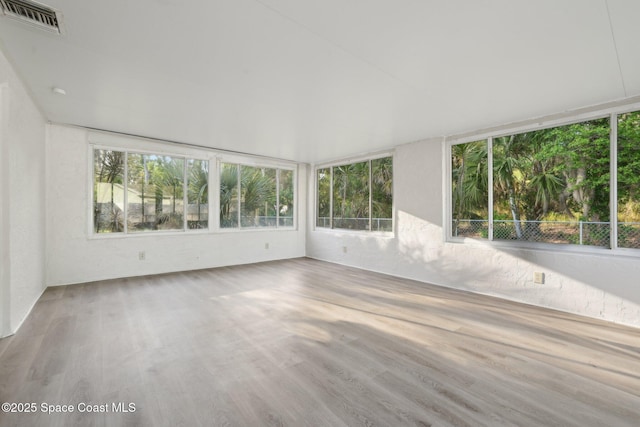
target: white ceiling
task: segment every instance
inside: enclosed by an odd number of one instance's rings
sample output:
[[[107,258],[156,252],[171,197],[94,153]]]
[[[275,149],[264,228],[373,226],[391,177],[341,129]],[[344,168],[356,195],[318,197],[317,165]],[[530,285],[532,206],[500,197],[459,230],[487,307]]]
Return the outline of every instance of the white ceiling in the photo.
[[[58,37],[0,16],[0,45],[50,121],[84,126],[312,163],[377,150],[430,137],[455,134],[628,97],[640,94],[639,0],[115,0],[104,2],[74,0],[43,0],[63,14],[65,35]],[[52,87],[64,88],[66,96],[53,94]]]

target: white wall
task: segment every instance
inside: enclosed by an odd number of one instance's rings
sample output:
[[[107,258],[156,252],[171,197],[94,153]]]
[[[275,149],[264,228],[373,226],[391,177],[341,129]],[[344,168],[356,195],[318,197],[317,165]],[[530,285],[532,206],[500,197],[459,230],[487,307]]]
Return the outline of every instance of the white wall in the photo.
[[[309,229],[307,239],[307,255],[311,257],[455,288],[463,289],[640,327],[640,258],[619,256],[611,254],[592,254],[508,248],[487,244],[449,243],[444,241],[443,226],[443,145],[439,139],[400,146],[396,150],[394,158],[394,198],[396,218],[396,233],[392,236],[385,236]],[[544,285],[533,283],[533,271],[545,272],[546,276]],[[313,169],[309,170],[309,194],[313,194]],[[309,224],[313,224],[314,208],[309,208]]]
[[[48,125],[47,145],[47,285],[59,285],[93,281],[105,279],[198,269],[305,256],[304,221],[306,217],[306,166],[299,166],[297,202],[300,223],[298,230],[288,231],[265,230],[236,232],[151,234],[106,238],[93,238],[89,233],[90,221],[90,157],[89,140],[114,147],[196,156],[213,155],[212,152],[151,141],[106,134],[97,134],[84,129],[58,125]],[[141,262],[138,257],[139,251],[145,251],[146,259]],[[269,243],[269,248],[265,250],[265,243]],[[233,160],[243,161],[242,157]]]
[[[16,331],[44,290],[45,240],[45,120],[19,80],[4,55],[0,52],[0,199],[2,204],[0,208],[0,293],[1,323],[0,336],[6,336]]]

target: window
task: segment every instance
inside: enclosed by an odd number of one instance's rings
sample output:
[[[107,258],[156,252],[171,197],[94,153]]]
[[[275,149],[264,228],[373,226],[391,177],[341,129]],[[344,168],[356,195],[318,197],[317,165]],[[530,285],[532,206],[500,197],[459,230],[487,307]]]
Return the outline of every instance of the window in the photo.
[[[208,183],[209,177],[209,161],[190,159],[187,162],[187,177],[188,181],[187,186],[187,225],[189,229],[208,229],[208,193],[209,187]]]
[[[131,153],[116,150],[94,149],[94,186],[93,195],[94,217],[94,233],[136,233],[160,230],[206,229],[208,225],[208,161],[153,154]]]
[[[624,248],[640,248],[640,112],[633,112],[619,115],[617,126],[617,148],[618,152],[617,161],[617,194],[618,246]]]
[[[317,204],[318,212],[316,220],[316,227],[323,228],[331,228],[331,182],[331,168],[324,168],[320,169],[317,169]]]
[[[124,232],[124,224],[125,220],[124,211],[124,196],[125,192],[124,179],[124,162],[125,156],[123,152],[108,150],[95,149],[94,152],[94,167],[93,200],[94,211],[93,220],[94,227],[93,228],[95,233],[117,233]]]
[[[184,225],[184,159],[148,154],[127,154],[128,163],[127,222],[129,232],[139,232],[151,230],[182,230]]]
[[[317,206],[316,227],[321,228],[380,231],[392,231],[393,193],[393,174],[392,157],[384,157],[370,160],[321,168],[316,169],[317,189]]]
[[[268,228],[293,227],[294,195],[294,170],[250,166],[227,163],[220,163],[220,185],[219,189],[220,205],[220,228]]]
[[[611,197],[611,124],[609,118],[596,119],[567,125],[490,138],[486,140],[453,145],[451,151],[451,236],[456,237],[487,238],[493,240],[502,240],[584,245],[602,247],[640,248],[640,112],[617,115],[613,125],[617,127],[617,196]],[[617,199],[617,241],[612,243],[611,203]]]
[[[453,220],[452,232],[454,237],[482,237],[487,238],[489,230],[488,209],[488,160],[487,141],[483,140],[452,146],[452,193],[451,193]]]

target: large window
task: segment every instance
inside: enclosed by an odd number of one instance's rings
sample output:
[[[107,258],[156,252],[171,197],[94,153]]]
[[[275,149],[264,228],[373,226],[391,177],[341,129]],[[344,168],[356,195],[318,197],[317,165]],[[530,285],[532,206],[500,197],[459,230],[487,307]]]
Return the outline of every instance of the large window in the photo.
[[[316,227],[340,229],[382,231],[392,231],[393,183],[393,174],[392,157],[383,157],[365,161],[345,164],[316,169],[317,191],[317,204]]]
[[[485,140],[453,145],[451,149],[451,233],[453,237],[465,237],[608,247],[640,248],[640,113],[619,114],[613,126],[617,126],[617,199],[611,195],[611,124],[608,117],[545,129],[494,137]],[[617,241],[612,242],[611,200],[617,200]]]
[[[618,152],[617,161],[617,194],[618,246],[625,248],[640,248],[640,112],[634,112],[619,115],[617,129],[617,148]]]
[[[220,205],[220,228],[267,228],[294,227],[293,215],[294,207],[294,170],[251,166],[228,163],[220,163],[220,185],[219,189]]]
[[[126,152],[116,150],[94,149],[93,212],[93,228],[95,233],[136,233],[157,230],[207,229],[208,225],[208,161],[172,156]]]

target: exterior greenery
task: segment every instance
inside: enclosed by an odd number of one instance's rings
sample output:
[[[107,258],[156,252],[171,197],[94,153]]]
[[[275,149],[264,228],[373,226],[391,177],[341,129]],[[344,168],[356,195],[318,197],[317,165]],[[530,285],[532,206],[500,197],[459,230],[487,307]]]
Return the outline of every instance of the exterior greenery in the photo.
[[[220,186],[219,190],[220,204],[220,228],[293,227],[294,197],[294,170],[250,166],[226,163],[220,163]]]
[[[617,211],[618,227],[618,246],[628,248],[640,248],[640,116],[640,111],[618,115],[617,127],[618,142],[617,173],[617,193],[618,207]]]
[[[393,195],[393,157],[384,157],[370,160],[317,169],[316,173],[317,185],[317,207],[316,226],[320,228],[385,231],[392,231]]]
[[[552,243],[574,243],[610,247],[610,125],[608,117],[568,125],[493,138],[491,146],[493,188],[489,189],[488,181],[489,147],[487,141],[478,141],[452,146],[452,235],[485,238],[489,236],[489,191],[493,191],[493,239],[498,240],[522,240]],[[617,196],[619,229],[618,247],[640,247],[640,230],[637,223],[640,218],[640,118],[638,112],[619,115],[617,123],[618,141]]]
[[[94,172],[93,195],[94,217],[93,221],[95,233],[133,233],[156,230],[169,230],[200,229],[208,227],[208,161],[150,154],[130,153],[114,150],[94,149]],[[187,210],[185,219],[185,205]]]

